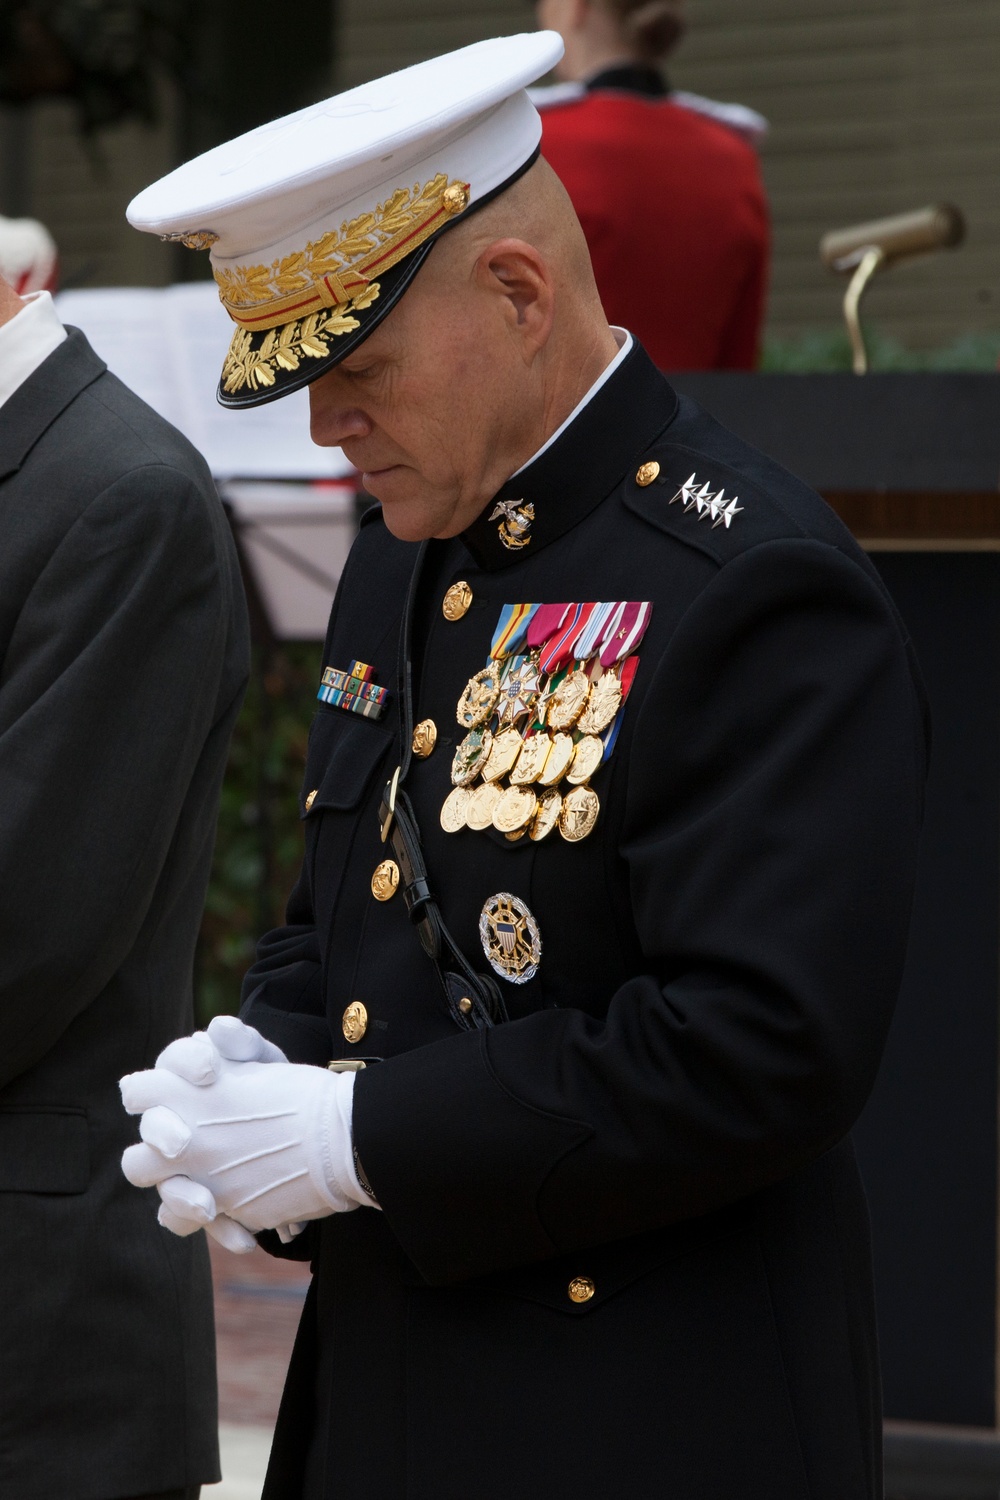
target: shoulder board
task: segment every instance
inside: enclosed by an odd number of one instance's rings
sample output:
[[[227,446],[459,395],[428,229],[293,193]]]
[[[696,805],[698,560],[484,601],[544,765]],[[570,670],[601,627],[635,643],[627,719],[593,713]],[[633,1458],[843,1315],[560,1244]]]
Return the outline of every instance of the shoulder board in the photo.
[[[763,115],[749,107],[741,104],[716,101],[687,91],[672,90],[668,97],[670,102],[693,112],[710,118],[734,131],[753,145],[759,145],[769,132],[769,123]]]
[[[573,102],[586,96],[586,88],[582,82],[570,81],[550,85],[531,87],[526,90],[529,98],[536,108],[540,110],[556,105]]]
[[[622,494],[626,507],[681,543],[713,558],[719,565],[763,542],[806,537],[824,541],[854,553],[858,544],[818,494],[800,480],[716,422],[687,398],[681,398],[676,419],[637,461],[637,467],[626,479]]]

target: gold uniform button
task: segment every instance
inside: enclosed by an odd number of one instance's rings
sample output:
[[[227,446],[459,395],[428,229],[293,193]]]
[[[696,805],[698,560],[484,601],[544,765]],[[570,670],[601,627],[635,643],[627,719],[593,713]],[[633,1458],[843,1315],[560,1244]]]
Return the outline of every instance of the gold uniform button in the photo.
[[[356,1001],[350,1003],[343,1014],[342,1023],[343,1034],[348,1042],[353,1044],[359,1042],[366,1033],[368,1022],[368,1013],[363,1003]]]
[[[568,1285],[568,1294],[571,1301],[578,1304],[586,1303],[594,1297],[596,1289],[595,1284],[589,1277],[574,1277]]]
[[[646,487],[652,483],[658,477],[660,470],[660,464],[656,461],[649,461],[643,463],[639,468],[635,476],[637,484],[641,487]]]
[[[425,719],[416,725],[412,738],[412,752],[419,758],[426,758],[430,756],[436,744],[438,736],[437,726],[432,719]]]
[[[469,188],[463,184],[456,182],[449,185],[442,194],[442,207],[449,216],[457,215],[466,209],[470,200]]]
[[[458,1003],[459,1010],[464,1014],[469,1014],[472,1009],[472,1000],[468,997],[462,997]]]
[[[318,789],[312,789],[306,797],[304,805],[307,812],[310,810],[318,793]]]
[[[470,608],[473,598],[473,592],[467,582],[459,581],[451,586],[447,591],[442,602],[442,612],[446,620],[453,622],[462,619]]]
[[[398,866],[394,860],[389,859],[381,862],[374,871],[371,881],[371,888],[373,896],[381,902],[389,901],[395,893],[399,883],[400,874]]]

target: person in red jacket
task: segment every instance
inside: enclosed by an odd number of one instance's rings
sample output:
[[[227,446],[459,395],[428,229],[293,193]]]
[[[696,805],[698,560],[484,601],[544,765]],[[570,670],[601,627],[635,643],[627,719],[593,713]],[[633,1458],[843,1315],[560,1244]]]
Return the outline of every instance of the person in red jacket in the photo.
[[[668,88],[657,65],[676,43],[683,29],[682,0],[537,0],[539,25],[560,31],[566,47],[554,87],[531,92],[543,118],[542,152],[564,183],[586,235],[608,321],[634,331],[661,370],[750,369],[757,363],[768,276],[770,222],[754,142],[766,129],[766,122],[753,111],[737,105],[722,105]]]

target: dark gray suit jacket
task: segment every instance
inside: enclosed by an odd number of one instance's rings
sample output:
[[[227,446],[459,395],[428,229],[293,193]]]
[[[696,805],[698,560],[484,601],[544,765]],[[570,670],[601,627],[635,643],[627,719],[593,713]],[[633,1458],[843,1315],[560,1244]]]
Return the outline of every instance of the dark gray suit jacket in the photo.
[[[21,1500],[93,1500],[163,1491],[219,1478],[210,1272],[203,1234],[180,1240],[157,1226],[155,1193],[140,1194],[121,1176],[120,1155],[137,1133],[122,1110],[116,1082],[123,1073],[150,1066],[165,1043],[192,1028],[192,961],[213,847],[218,794],[230,736],[249,672],[245,609],[231,537],[207,468],[189,443],[108,372],[80,332],[75,330],[0,410],[0,1289],[0,1494]]]

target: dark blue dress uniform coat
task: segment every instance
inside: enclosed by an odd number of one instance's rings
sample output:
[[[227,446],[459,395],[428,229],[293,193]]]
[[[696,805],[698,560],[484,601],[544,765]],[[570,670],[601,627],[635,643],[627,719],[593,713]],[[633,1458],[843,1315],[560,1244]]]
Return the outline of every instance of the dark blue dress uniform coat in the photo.
[[[866,1208],[848,1134],[873,1083],[903,966],[922,805],[927,739],[922,694],[904,627],[868,560],[816,494],[675,394],[638,345],[562,436],[500,493],[536,507],[528,546],[508,552],[487,509],[463,537],[429,544],[413,624],[413,714],[439,726],[437,747],[406,778],[442,916],[471,963],[485,972],[476,925],[485,899],[506,890],[531,907],[544,944],[537,976],[519,988],[502,981],[510,1019],[488,1030],[457,1030],[400,899],[374,900],[369,881],[381,859],[378,800],[400,757],[396,699],[381,722],[320,705],[312,729],[305,781],[306,861],[283,928],[263,939],[243,1013],[300,1060],[379,1055],[356,1080],[355,1145],[381,1205],[315,1223],[296,1248],[315,1270],[288,1381],[265,1495],[408,1500],[605,1500],[612,1495],[708,1500],[865,1500],[880,1493],[879,1384]],[[484,664],[505,602],[647,598],[654,606],[616,751],[592,779],[602,810],[583,843],[441,830],[461,688]],[[417,548],[392,539],[376,510],[367,515],[334,603],[325,661],[341,670],[357,658],[394,689],[401,614]],[[713,526],[671,499],[692,473],[739,501],[730,525]],[[464,618],[444,619],[442,596],[461,579],[474,597]],[[367,1034],[346,1043],[340,1017],[354,1000],[368,1010]],[[595,1288],[588,1302],[573,1301],[569,1284],[585,1276]],[[658,480],[641,487],[637,469],[655,460]]]

